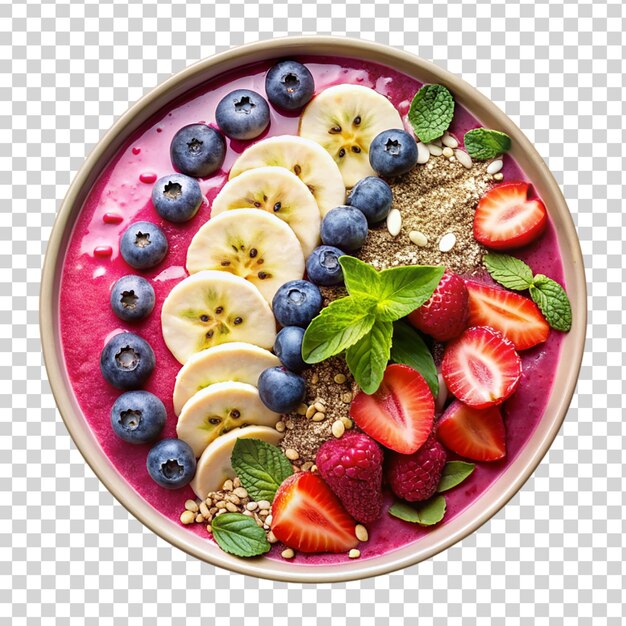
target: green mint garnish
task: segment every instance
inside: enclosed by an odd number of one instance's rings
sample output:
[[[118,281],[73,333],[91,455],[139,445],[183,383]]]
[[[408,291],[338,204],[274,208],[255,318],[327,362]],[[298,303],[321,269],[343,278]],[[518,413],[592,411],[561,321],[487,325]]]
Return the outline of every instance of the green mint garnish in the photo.
[[[308,363],[318,363],[350,347],[370,331],[375,321],[374,310],[377,301],[364,297],[350,296],[331,302],[311,323],[304,334],[302,349],[303,360]]]
[[[437,397],[439,390],[439,384],[437,370],[432,355],[430,351],[421,337],[410,325],[402,321],[398,321],[394,323],[393,338],[390,357],[393,362],[406,365],[417,371],[422,375],[429,386],[434,396]]]
[[[571,329],[572,319],[572,313],[570,301],[563,287],[553,280],[542,274],[533,275],[532,269],[524,262],[512,256],[494,253],[483,256],[483,262],[489,273],[495,281],[510,289],[520,291],[528,289],[531,297],[541,311],[549,325],[556,330],[567,332]]]
[[[504,286],[510,289],[520,291],[528,289],[533,284],[533,273],[531,268],[525,263],[519,259],[508,255],[491,253],[483,256],[483,262],[492,278]]]
[[[370,331],[359,341],[346,351],[346,361],[350,370],[364,392],[368,394],[374,393],[379,387],[389,360],[392,341],[392,322],[376,320]]]
[[[449,126],[453,118],[455,104],[452,96],[448,89],[441,85],[435,84],[431,85],[425,85],[415,94],[408,113],[408,119],[421,142],[428,143],[442,136]]]
[[[447,463],[446,463],[439,483],[437,489],[439,494],[455,487],[461,483],[472,474],[475,468],[474,464],[461,461],[452,461]]]
[[[444,496],[437,495],[432,498],[415,506],[404,502],[395,502],[389,509],[389,514],[402,520],[424,526],[428,526],[435,525],[443,519],[446,509],[446,502]]]
[[[464,141],[465,148],[471,157],[478,160],[487,160],[500,155],[511,149],[511,140],[509,136],[502,132],[484,128],[478,128],[469,131],[465,134]]]
[[[263,500],[272,501],[279,486],[287,478],[292,475],[293,471],[291,464],[279,448],[257,439],[249,438],[238,438],[231,454],[231,464],[236,474],[244,487],[255,501]]]
[[[394,268],[378,272],[365,263],[353,257],[343,256],[339,260],[349,295],[330,304],[309,325],[303,339],[302,353],[305,363],[317,363],[346,350],[346,362],[358,385],[368,394],[374,393],[380,385],[390,354],[393,332],[393,322],[407,315],[428,300],[439,283],[444,271],[443,267],[418,266]]]
[[[239,513],[225,513],[213,519],[211,525],[213,537],[223,551],[242,557],[248,557],[257,556],[268,552],[271,546],[268,541],[264,529],[258,526],[254,519]]]
[[[565,332],[570,330],[572,322],[572,314],[571,305],[563,287],[553,280],[541,274],[537,274],[534,278],[529,290],[530,296],[537,305],[552,328]]]

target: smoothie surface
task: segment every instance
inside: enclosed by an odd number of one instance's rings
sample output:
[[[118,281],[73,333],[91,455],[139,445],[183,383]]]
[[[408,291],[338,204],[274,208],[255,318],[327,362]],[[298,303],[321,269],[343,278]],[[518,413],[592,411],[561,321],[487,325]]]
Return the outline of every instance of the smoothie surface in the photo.
[[[153,181],[174,171],[168,154],[172,136],[184,125],[201,122],[214,123],[215,106],[223,96],[236,88],[248,88],[262,93],[269,63],[253,66],[212,81],[158,115],[129,141],[106,167],[87,199],[73,230],[64,263],[60,301],[61,333],[65,362],[78,404],[102,449],[116,469],[143,498],[165,516],[178,523],[186,498],[195,499],[190,487],[171,492],[156,485],[148,475],[145,463],[150,444],[134,446],[120,440],[111,432],[110,409],[121,392],[105,382],[100,373],[99,356],[108,338],[124,329],[138,334],[150,342],[156,356],[156,368],[144,388],[158,396],[165,405],[169,416],[162,437],[176,437],[176,419],[171,401],[176,374],[181,367],[162,341],[160,318],[162,303],[172,288],[187,275],[184,265],[188,246],[195,232],[210,218],[210,203],[226,181],[231,164],[252,142],[227,141],[227,155],[222,171],[199,183],[207,200],[190,222],[176,225],[160,218],[152,206],[151,193]],[[497,480],[527,443],[544,412],[551,390],[561,347],[561,333],[552,331],[546,343],[521,353],[524,373],[517,391],[504,405],[507,452],[506,460],[494,463],[477,463],[473,475],[460,486],[446,493],[447,512],[442,524],[446,524]],[[420,82],[386,67],[348,59],[305,58],[297,59],[307,64],[316,81],[316,92],[341,82],[368,86],[388,97],[404,118]],[[119,255],[119,237],[130,223],[141,220],[153,221],[163,229],[169,241],[169,253],[159,267],[143,272],[134,272]],[[156,308],[146,320],[126,325],[114,315],[109,304],[110,288],[117,279],[131,273],[139,273],[151,281],[156,293]],[[418,540],[430,530],[406,523],[385,513],[379,521],[368,526],[369,541],[360,545],[361,558],[374,557]],[[563,284],[562,265],[555,230],[550,223],[545,233],[535,244],[515,253],[532,267],[535,273],[543,273]],[[276,135],[297,134],[299,115],[281,115],[272,108],[270,127],[257,140]],[[458,137],[481,123],[458,104],[449,131]],[[296,554],[295,562],[315,565],[348,560],[347,554]],[[505,181],[527,179],[512,158],[505,156],[503,172]],[[191,524],[186,529],[209,539],[204,524]],[[270,558],[281,558],[278,544],[269,553]],[[121,222],[117,222],[106,213],[121,216]]]

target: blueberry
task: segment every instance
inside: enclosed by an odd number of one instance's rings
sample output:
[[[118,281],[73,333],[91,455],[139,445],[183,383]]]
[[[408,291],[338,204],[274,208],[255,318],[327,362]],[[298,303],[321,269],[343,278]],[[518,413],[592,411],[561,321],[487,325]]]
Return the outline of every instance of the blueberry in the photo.
[[[133,333],[124,332],[116,335],[108,341],[101,353],[100,360],[100,366],[103,377],[112,385],[121,389],[136,389],[142,386],[153,371],[155,364],[155,355],[147,341]]]
[[[311,100],[315,89],[314,79],[310,71],[303,65],[295,61],[288,60],[280,62],[272,67],[266,75],[265,88],[268,99],[273,106],[290,111],[300,109]]]
[[[261,95],[251,90],[239,89],[228,94],[218,103],[215,115],[217,124],[225,135],[233,139],[244,140],[252,139],[260,135],[268,127],[270,120],[270,112],[268,103]]]
[[[160,434],[166,422],[166,410],[162,401],[150,392],[139,390],[126,392],[119,397],[114,404],[111,411],[111,425],[116,435],[128,443],[139,444],[148,443],[155,440]]]
[[[381,176],[390,177],[399,176],[408,172],[417,164],[417,145],[415,139],[406,131],[398,129],[384,131],[377,135],[370,145],[369,158],[371,167]]]
[[[120,243],[120,252],[125,261],[132,267],[136,269],[149,269],[159,264],[168,252],[168,242],[162,230],[153,223],[142,221],[130,225],[122,235]]]
[[[373,225],[385,219],[390,211],[393,200],[393,195],[390,186],[383,180],[375,176],[369,176],[359,181],[352,189],[347,199],[347,204],[360,210],[365,216],[369,224]]]
[[[148,316],[153,310],[155,303],[155,295],[153,287],[145,278],[134,275],[127,275],[116,281],[111,290],[110,299],[111,308],[117,317],[125,321],[130,322],[140,320]]]
[[[338,259],[346,253],[335,247],[323,245],[314,249],[306,262],[306,269],[308,278],[315,284],[325,286],[337,285],[343,282],[343,274]]]
[[[185,486],[193,479],[196,469],[196,460],[190,445],[179,439],[172,438],[161,440],[152,447],[148,454],[146,464],[149,475],[159,486],[169,489],[177,489]]]
[[[321,229],[321,238],[324,244],[340,248],[347,251],[353,251],[359,249],[365,242],[368,232],[368,223],[366,217],[359,209],[349,206],[340,206],[329,211],[322,220]]]
[[[306,367],[306,363],[302,360],[302,343],[305,330],[297,326],[286,326],[277,334],[274,346],[274,351],[284,366],[290,370],[296,372],[300,372]]]
[[[226,146],[223,136],[215,129],[204,124],[192,124],[183,127],[175,135],[170,145],[170,157],[175,168],[184,174],[197,178],[206,178],[220,169],[223,164],[226,153]]]
[[[169,221],[178,223],[188,221],[195,216],[202,203],[203,198],[200,186],[197,180],[183,174],[174,173],[159,179],[152,188],[152,202],[158,214],[163,218]]]
[[[258,382],[258,390],[261,401],[271,410],[278,413],[288,413],[294,410],[303,401],[305,396],[306,386],[304,379],[300,376],[282,367],[273,367],[263,371],[259,377]]]
[[[281,326],[295,326],[306,327],[310,322],[320,311],[322,307],[322,296],[318,288],[310,282],[305,280],[295,280],[286,283],[279,288],[274,296],[272,303],[273,313]]]

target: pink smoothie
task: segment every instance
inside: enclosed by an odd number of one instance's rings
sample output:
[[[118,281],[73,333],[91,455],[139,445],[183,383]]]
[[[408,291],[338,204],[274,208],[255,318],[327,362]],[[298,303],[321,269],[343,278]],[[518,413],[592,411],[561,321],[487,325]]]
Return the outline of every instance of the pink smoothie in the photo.
[[[99,372],[99,354],[109,337],[125,329],[147,338],[155,352],[157,365],[145,388],[163,400],[169,415],[163,436],[175,436],[176,419],[172,405],[173,386],[180,365],[167,349],[161,336],[160,319],[161,305],[171,289],[187,275],[184,267],[187,248],[195,232],[210,217],[211,201],[223,185],[233,161],[251,142],[228,141],[229,148],[222,172],[200,182],[206,201],[194,220],[179,226],[162,220],[151,205],[152,182],[173,171],[169,156],[169,144],[176,131],[184,125],[200,122],[213,123],[216,104],[225,94],[236,88],[248,88],[264,93],[264,77],[269,64],[249,66],[236,74],[210,82],[152,119],[108,164],[90,194],[75,225],[65,259],[60,302],[62,341],[66,365],[77,401],[105,454],[130,485],[162,514],[178,523],[185,499],[195,497],[190,487],[172,492],[156,486],[146,471],[145,461],[149,446],[133,446],[118,439],[110,429],[110,408],[121,392],[106,383]],[[524,375],[517,392],[504,406],[507,435],[507,458],[500,463],[478,464],[472,476],[457,488],[447,493],[446,523],[482,494],[502,473],[523,448],[542,417],[551,390],[561,344],[561,334],[553,330],[546,344],[522,353]],[[156,268],[142,273],[154,286],[157,302],[154,312],[144,321],[130,325],[119,320],[110,310],[109,295],[112,284],[122,276],[134,272],[119,255],[119,237],[130,223],[140,220],[153,221],[163,229],[171,245],[166,259]],[[347,59],[337,60],[313,58],[304,60],[315,77],[317,91],[338,83],[354,83],[369,86],[388,97],[404,116],[420,83],[387,67]],[[369,528],[370,540],[360,546],[363,559],[379,555],[420,539],[428,530],[385,515]],[[554,229],[551,224],[541,239],[519,255],[535,270],[563,283],[562,265]],[[262,137],[297,133],[298,116],[284,116],[272,110],[270,127]],[[458,137],[481,124],[458,104],[451,130]],[[347,560],[347,555],[297,555],[295,561],[312,565]],[[503,171],[505,180],[525,179],[517,164],[507,155]],[[199,524],[185,527],[209,539],[205,527]],[[269,555],[280,559],[277,545]]]

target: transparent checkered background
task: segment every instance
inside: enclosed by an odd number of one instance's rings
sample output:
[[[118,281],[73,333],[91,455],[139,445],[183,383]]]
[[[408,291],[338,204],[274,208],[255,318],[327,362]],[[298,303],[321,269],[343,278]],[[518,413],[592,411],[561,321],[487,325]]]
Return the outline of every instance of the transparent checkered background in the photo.
[[[478,4],[433,0],[332,1],[175,0],[171,3],[106,0],[29,2],[0,0],[0,241],[0,508],[0,624],[158,624],[225,623],[237,625],[350,625],[417,624],[421,626],[622,624],[624,613],[624,426],[621,417],[626,372],[623,348],[624,176],[624,11],[619,0],[556,3],[480,0]],[[42,257],[58,205],[85,155],[125,109],[163,79],[194,61],[243,42],[303,32],[358,37],[398,46],[432,60],[473,83],[508,113],[536,144],[564,190],[581,236],[589,283],[590,325],[580,383],[561,434],[532,479],[501,513],[477,532],[438,557],[397,574],[347,584],[290,586],[231,574],[192,559],[152,534],[126,512],[97,481],[70,439],[55,408],[43,368],[38,337],[38,292]]]

